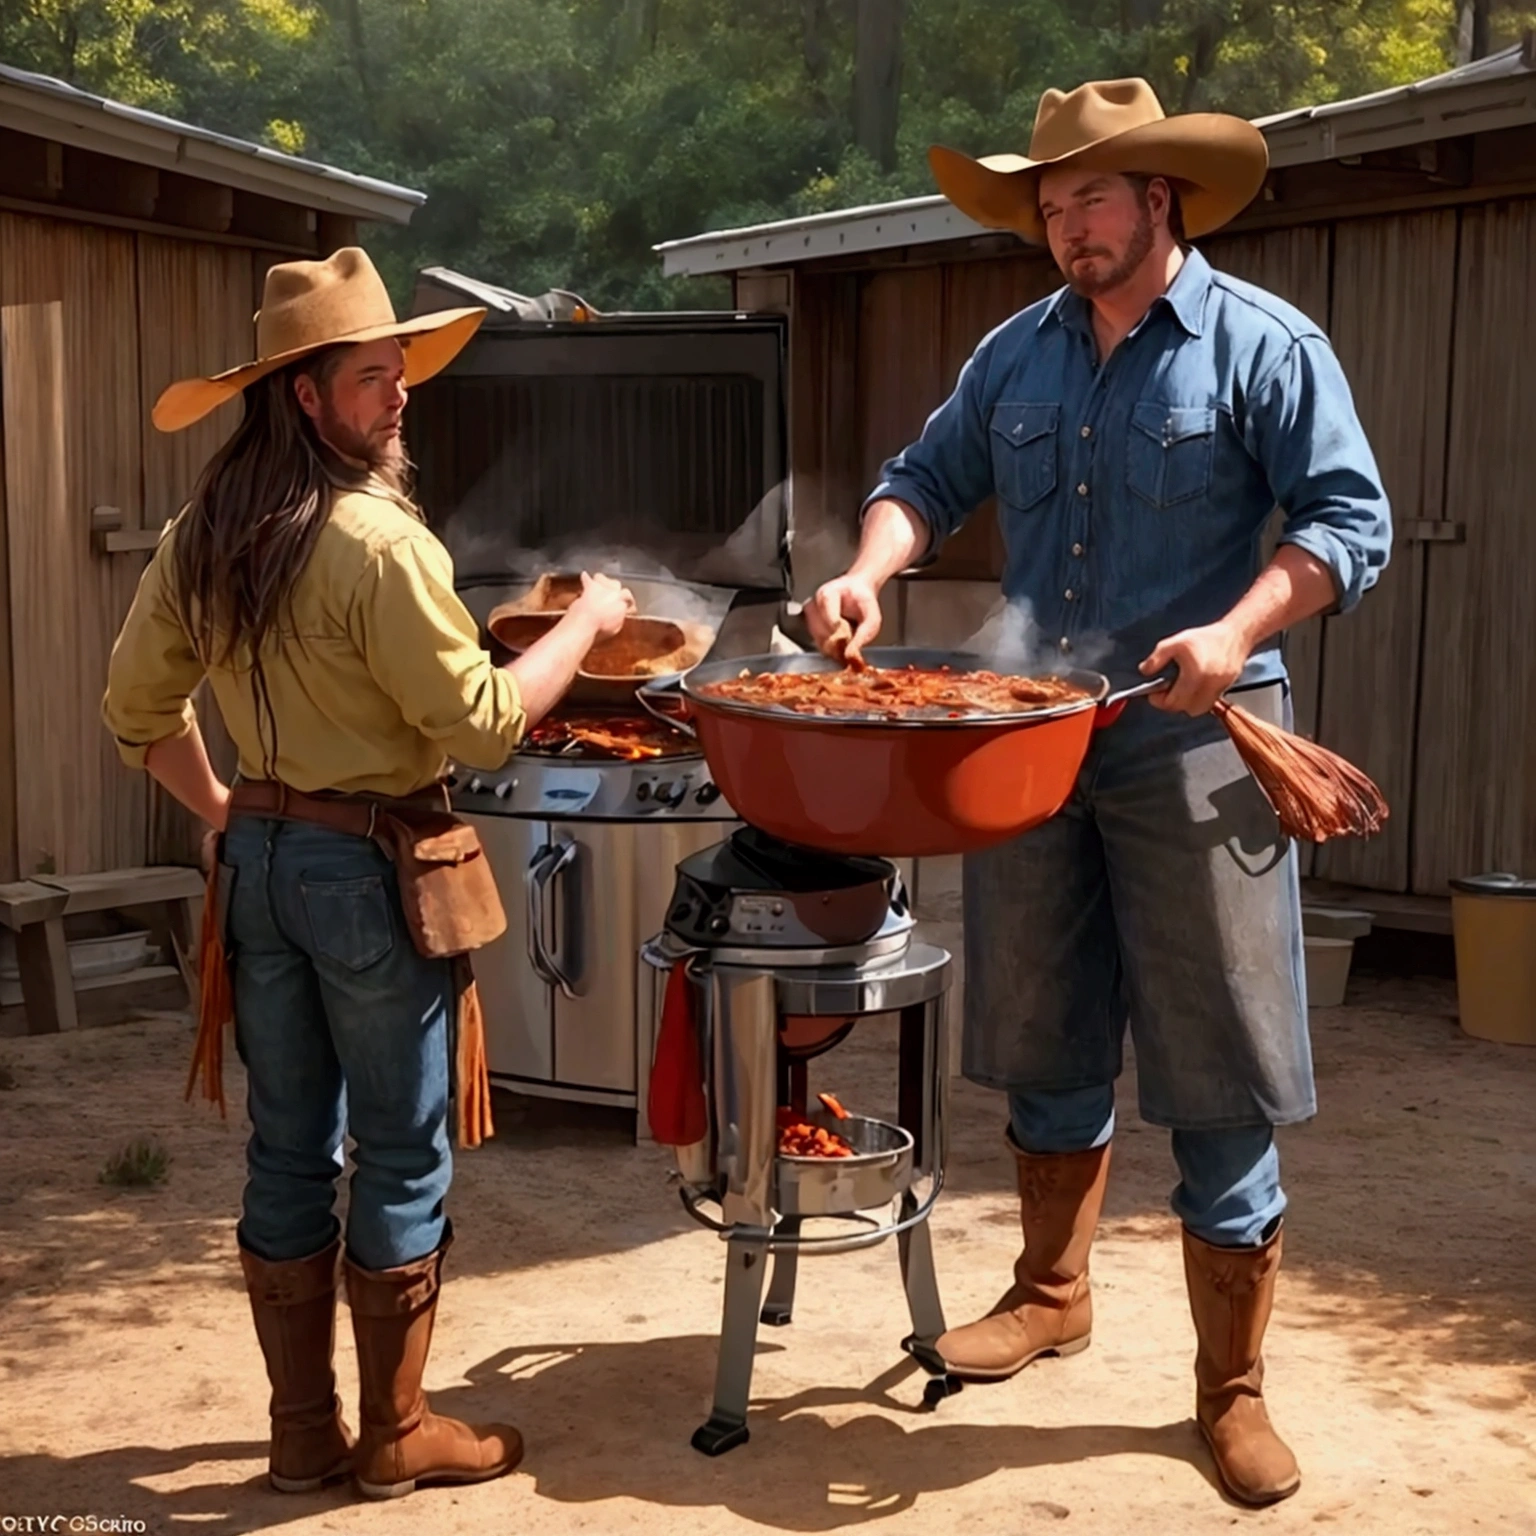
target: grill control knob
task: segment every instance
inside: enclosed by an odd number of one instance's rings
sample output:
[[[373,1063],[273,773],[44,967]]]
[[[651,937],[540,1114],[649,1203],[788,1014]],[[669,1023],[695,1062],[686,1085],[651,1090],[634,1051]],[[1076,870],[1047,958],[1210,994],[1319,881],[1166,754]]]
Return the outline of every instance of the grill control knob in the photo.
[[[718,786],[710,782],[701,786],[695,797],[696,803],[703,805],[709,805],[719,798],[721,792]]]
[[[509,799],[515,787],[515,780],[503,780],[495,786],[494,793],[497,798],[504,800]]]
[[[717,937],[726,935],[730,928],[729,920],[720,914],[711,919],[708,925],[709,931]]]
[[[637,786],[635,790],[635,799],[643,803],[651,798],[652,788],[650,781],[641,781]]]
[[[479,794],[485,791],[486,787],[482,780],[477,776],[470,779],[466,787],[468,793],[475,794]]]
[[[669,780],[659,783],[655,788],[654,794],[657,801],[665,806],[674,807],[682,803],[687,793],[687,781],[676,784]]]

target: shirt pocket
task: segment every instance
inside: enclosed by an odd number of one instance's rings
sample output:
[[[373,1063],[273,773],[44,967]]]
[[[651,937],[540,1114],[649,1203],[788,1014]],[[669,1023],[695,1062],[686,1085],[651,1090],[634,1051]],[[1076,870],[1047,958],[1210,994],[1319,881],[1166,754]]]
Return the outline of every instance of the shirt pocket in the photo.
[[[309,922],[315,954],[357,973],[375,964],[389,954],[395,941],[388,894],[380,874],[348,879],[302,879],[299,885]]]
[[[1127,448],[1127,480],[1133,493],[1156,508],[1164,508],[1207,495],[1211,484],[1217,411],[1210,407],[1169,407],[1154,401],[1140,401],[1133,408]]]
[[[990,438],[995,490],[1000,499],[1017,510],[1029,509],[1049,495],[1057,485],[1057,440],[1060,406],[1055,403],[999,403],[993,407],[990,420]]]

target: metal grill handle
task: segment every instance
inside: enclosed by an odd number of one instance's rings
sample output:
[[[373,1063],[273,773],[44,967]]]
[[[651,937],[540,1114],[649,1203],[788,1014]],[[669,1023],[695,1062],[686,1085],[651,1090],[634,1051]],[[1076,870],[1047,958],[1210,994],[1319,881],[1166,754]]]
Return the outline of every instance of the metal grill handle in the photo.
[[[547,844],[539,850],[530,864],[525,876],[527,896],[529,960],[535,972],[546,984],[558,988],[566,998],[573,999],[577,996],[574,984],[561,967],[557,954],[545,942],[546,894],[552,882],[576,860],[580,845],[574,841]]]

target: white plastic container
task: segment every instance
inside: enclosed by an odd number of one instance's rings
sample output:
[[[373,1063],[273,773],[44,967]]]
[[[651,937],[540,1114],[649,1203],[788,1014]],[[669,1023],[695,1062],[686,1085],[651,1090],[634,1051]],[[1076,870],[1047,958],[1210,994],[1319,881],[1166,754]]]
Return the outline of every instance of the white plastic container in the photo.
[[[1304,938],[1307,992],[1309,1007],[1336,1007],[1343,1004],[1352,963],[1354,940],[1306,934]]]

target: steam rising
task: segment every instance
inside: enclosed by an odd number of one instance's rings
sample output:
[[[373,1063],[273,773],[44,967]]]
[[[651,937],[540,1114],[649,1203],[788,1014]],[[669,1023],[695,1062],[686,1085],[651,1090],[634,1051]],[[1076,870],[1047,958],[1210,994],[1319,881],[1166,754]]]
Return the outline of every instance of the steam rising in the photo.
[[[1002,600],[961,648],[987,658],[1000,671],[1033,675],[1052,675],[1074,670],[1094,670],[1110,656],[1114,646],[1106,633],[1094,631],[1074,638],[1070,653],[1062,653],[1058,638],[1044,632],[1035,619],[1031,604],[1025,599]]]

